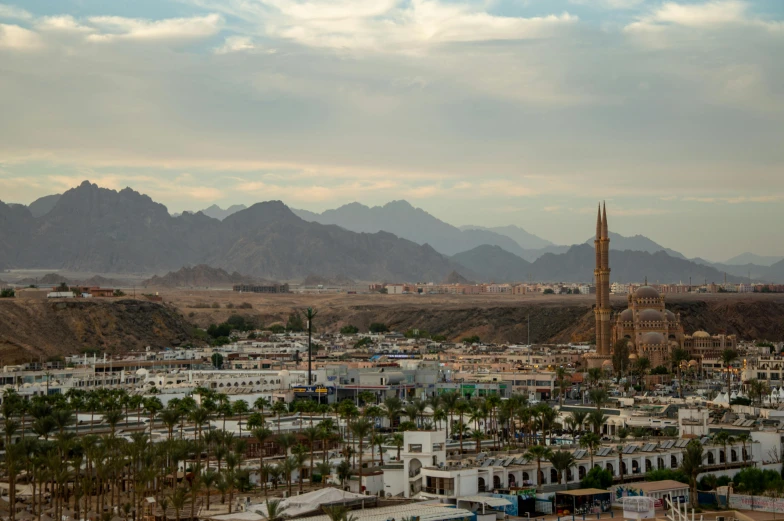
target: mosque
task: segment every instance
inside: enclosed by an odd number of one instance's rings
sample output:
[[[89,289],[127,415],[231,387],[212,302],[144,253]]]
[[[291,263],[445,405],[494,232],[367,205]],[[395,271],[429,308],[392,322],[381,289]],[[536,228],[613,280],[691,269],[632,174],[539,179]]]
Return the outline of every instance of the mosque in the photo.
[[[600,209],[597,219],[597,233],[595,242],[596,256],[596,267],[594,271],[596,283],[596,352],[588,361],[588,366],[611,366],[612,346],[621,339],[627,339],[631,360],[647,356],[652,366],[667,365],[672,349],[683,348],[689,352],[693,363],[706,356],[713,356],[727,348],[736,349],[737,341],[734,335],[711,335],[704,331],[698,331],[690,335],[685,334],[680,315],[666,309],[664,296],[655,288],[646,283],[627,296],[627,308],[613,317],[609,299],[609,234],[605,207]]]

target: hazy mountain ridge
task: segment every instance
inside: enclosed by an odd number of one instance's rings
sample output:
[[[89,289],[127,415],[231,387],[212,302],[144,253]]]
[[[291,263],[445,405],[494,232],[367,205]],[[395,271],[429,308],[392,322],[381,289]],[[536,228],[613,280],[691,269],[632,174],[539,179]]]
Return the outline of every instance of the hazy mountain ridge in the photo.
[[[440,220],[420,208],[416,208],[406,201],[393,201],[381,206],[370,207],[354,202],[319,214],[307,211],[292,210],[303,219],[328,225],[336,225],[353,232],[375,233],[383,230],[419,244],[428,244],[441,254],[452,255],[485,244],[500,246],[506,250],[516,254],[523,254],[523,248],[511,238],[491,231],[477,229],[463,230]]]
[[[202,264],[191,267],[183,267],[176,271],[172,271],[162,276],[155,276],[142,282],[143,287],[201,287],[230,286],[236,284],[255,283],[259,280],[236,272],[230,273],[220,268],[214,268],[207,265]]]
[[[494,232],[509,237],[519,244],[524,249],[538,249],[555,245],[550,241],[535,235],[516,225],[511,225],[491,227],[486,227],[474,225],[465,225],[458,228],[464,231],[469,230],[480,230]]]
[[[47,267],[94,273],[160,272],[197,264],[208,264],[217,268],[278,280],[300,278],[316,272],[328,277],[349,276],[363,280],[440,280],[459,267],[427,245],[422,246],[387,233],[355,233],[336,226],[327,226],[301,220],[279,201],[259,203],[219,221],[200,212],[173,217],[164,206],[128,188],[118,191],[104,189],[85,181],[79,186],[64,193],[49,213],[38,218],[33,217],[28,208],[0,204],[0,266]]]
[[[755,265],[769,267],[784,259],[784,257],[778,256],[765,256],[759,255],[749,252],[745,252],[725,261],[723,264],[728,265],[736,266]]]

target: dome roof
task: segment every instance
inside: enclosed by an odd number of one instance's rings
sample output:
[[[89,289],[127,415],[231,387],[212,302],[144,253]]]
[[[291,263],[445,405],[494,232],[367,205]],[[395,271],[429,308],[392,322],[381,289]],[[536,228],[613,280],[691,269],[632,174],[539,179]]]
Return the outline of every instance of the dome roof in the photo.
[[[654,309],[643,309],[639,314],[639,320],[643,322],[663,322],[663,317],[662,313]]]
[[[657,344],[664,344],[665,340],[664,336],[660,333],[656,332],[649,332],[642,335],[641,344],[646,344],[650,345]]]
[[[692,337],[695,338],[710,338],[710,334],[704,331],[697,331],[693,333]]]
[[[631,353],[628,358],[628,359],[633,361],[638,359],[638,357],[635,353]]]
[[[691,367],[698,366],[698,362],[695,360],[693,359],[689,361],[688,364]]]
[[[612,364],[611,360],[606,360],[602,363],[602,367],[607,367],[612,366]]]
[[[656,299],[660,298],[659,292],[655,288],[645,285],[647,286],[642,286],[635,291],[634,297],[638,299]]]
[[[669,310],[665,310],[665,314],[666,316],[668,321],[673,322],[677,320],[677,318],[675,314],[671,311]]]
[[[633,321],[633,310],[629,308],[627,309],[626,309],[620,313],[620,320],[623,321]]]

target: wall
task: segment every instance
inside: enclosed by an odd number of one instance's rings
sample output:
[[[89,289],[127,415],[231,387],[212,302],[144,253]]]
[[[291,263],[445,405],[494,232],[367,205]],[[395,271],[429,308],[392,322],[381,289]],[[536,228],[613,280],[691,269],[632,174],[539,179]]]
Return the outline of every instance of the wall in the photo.
[[[730,508],[734,508],[742,510],[752,510],[768,512],[784,513],[784,498],[773,498],[762,496],[755,496],[741,495],[733,493],[730,497]]]
[[[404,472],[403,469],[384,469],[383,473],[384,489],[385,495],[397,496],[404,493],[407,480],[404,476]]]

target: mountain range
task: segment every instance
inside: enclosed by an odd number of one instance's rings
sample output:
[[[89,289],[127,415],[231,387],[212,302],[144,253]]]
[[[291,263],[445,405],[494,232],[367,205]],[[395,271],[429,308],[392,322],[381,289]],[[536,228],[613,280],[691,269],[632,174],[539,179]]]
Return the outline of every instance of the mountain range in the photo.
[[[166,207],[129,188],[115,192],[86,182],[60,195],[46,196],[26,206],[0,203],[0,267],[53,268],[102,273],[161,273],[199,264],[266,279],[289,280],[312,276],[353,280],[418,281],[463,280],[456,276],[479,281],[591,281],[593,273],[593,237],[581,245],[557,246],[516,226],[489,228],[469,226],[457,228],[404,201],[394,201],[383,206],[370,207],[354,203],[320,213],[290,209],[278,200],[246,206],[237,205],[224,209],[214,205],[202,211],[171,215]],[[647,279],[660,282],[696,281],[732,281],[746,280],[750,271],[754,280],[784,281],[784,261],[744,254],[734,260],[763,260],[771,265],[748,264],[740,265],[711,263],[702,259],[690,259],[643,236],[625,237],[611,232],[613,280],[628,282]]]

